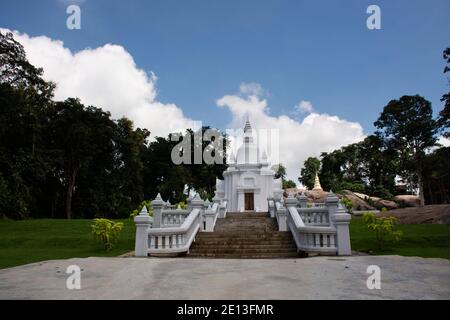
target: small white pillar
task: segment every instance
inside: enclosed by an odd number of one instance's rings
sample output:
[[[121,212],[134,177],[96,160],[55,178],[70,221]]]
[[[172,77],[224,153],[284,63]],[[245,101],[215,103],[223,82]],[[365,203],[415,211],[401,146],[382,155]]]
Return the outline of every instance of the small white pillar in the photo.
[[[200,211],[200,218],[201,224],[200,229],[201,231],[205,230],[204,219],[204,202],[200,197],[198,193],[197,193],[195,197],[191,200],[192,210],[197,209],[201,210]]]
[[[351,255],[351,246],[349,228],[349,224],[351,219],[351,215],[347,213],[347,211],[343,208],[339,208],[334,216],[334,223],[336,228],[337,234],[337,247],[339,256],[344,256]]]
[[[159,192],[158,194],[154,200],[152,201],[153,215],[154,220],[153,225],[154,228],[160,228],[162,223],[162,210],[165,204],[166,204],[163,200]]]
[[[302,192],[302,193],[298,198],[300,208],[307,208],[307,198],[304,192]]]
[[[139,215],[137,215],[134,219],[136,226],[135,251],[135,257],[148,257],[148,247],[149,243],[148,234],[148,230],[151,224],[151,218],[148,214],[145,204],[142,210]]]

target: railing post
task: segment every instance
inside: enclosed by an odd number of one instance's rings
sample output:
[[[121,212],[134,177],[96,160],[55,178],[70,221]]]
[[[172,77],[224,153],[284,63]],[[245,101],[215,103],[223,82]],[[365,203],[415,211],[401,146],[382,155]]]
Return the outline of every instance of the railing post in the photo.
[[[302,193],[298,198],[298,200],[300,208],[307,208],[307,198],[304,192],[302,192]]]
[[[273,218],[275,217],[275,211],[274,206],[275,202],[273,197],[269,197],[267,198],[268,204],[268,209],[270,217]]]
[[[216,208],[216,211],[212,210],[215,208],[210,206],[206,209],[204,214],[205,218],[205,232],[213,232],[214,230],[214,222],[217,212],[218,209],[219,211],[219,205],[217,204],[215,204]]]
[[[135,216],[134,221],[136,225],[135,251],[135,257],[148,257],[148,247],[149,245],[148,232],[151,222],[151,218],[148,214],[145,204],[139,215]]]
[[[289,195],[285,200],[284,202],[286,207],[286,213],[285,218],[284,216],[285,221],[284,223],[286,224],[285,231],[289,231],[289,229],[287,223],[287,216],[290,214],[289,209],[290,207],[296,208],[298,201],[293,195]]]
[[[157,197],[152,201],[153,215],[154,220],[153,225],[154,228],[160,228],[162,224],[162,210],[165,203],[162,199],[161,195],[158,193]]]
[[[351,255],[351,245],[350,240],[349,225],[351,218],[351,216],[344,207],[340,204],[333,218],[336,229],[337,235],[337,243],[338,255],[341,256]]]
[[[201,210],[200,211],[199,215],[200,223],[200,229],[203,230],[204,230],[203,222],[204,220],[204,203],[205,203],[200,197],[198,193],[197,193],[195,197],[191,200],[192,210],[197,209]]]
[[[331,191],[330,191],[327,196],[325,203],[325,204],[328,209],[329,214],[329,218],[330,224],[334,224],[334,215],[335,215],[338,208],[338,206],[339,198]]]

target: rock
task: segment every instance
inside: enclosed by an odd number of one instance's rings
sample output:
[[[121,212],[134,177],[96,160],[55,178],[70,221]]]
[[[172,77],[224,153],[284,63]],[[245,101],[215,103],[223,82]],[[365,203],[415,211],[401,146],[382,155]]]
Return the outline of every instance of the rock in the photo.
[[[353,210],[361,211],[362,210],[375,210],[375,208],[367,203],[365,200],[363,200],[352,192],[348,190],[343,190],[343,195],[351,201],[353,205]]]
[[[323,203],[325,202],[329,192],[317,190],[308,190],[304,192],[308,199],[308,202],[317,203]]]
[[[380,215],[384,216],[392,216],[397,218],[400,224],[450,224],[450,205],[446,204],[439,205],[429,205],[422,207],[414,207],[397,209],[385,212]]]
[[[388,200],[380,199],[374,203],[375,208],[379,209],[380,210],[383,208],[385,208],[389,210],[391,210],[399,208],[399,206],[396,202]]]
[[[381,198],[367,195],[362,193],[353,192],[356,196],[363,200],[367,202],[367,199],[369,199],[375,203],[376,202],[380,200],[381,200]]]
[[[286,197],[290,195],[293,195],[295,197],[299,196],[304,190],[305,189],[291,188],[286,188],[288,189],[284,189],[284,191],[283,195]]]
[[[418,196],[414,195],[398,195],[394,197],[393,200],[398,203],[402,203],[407,207],[419,207],[420,205],[420,200]]]

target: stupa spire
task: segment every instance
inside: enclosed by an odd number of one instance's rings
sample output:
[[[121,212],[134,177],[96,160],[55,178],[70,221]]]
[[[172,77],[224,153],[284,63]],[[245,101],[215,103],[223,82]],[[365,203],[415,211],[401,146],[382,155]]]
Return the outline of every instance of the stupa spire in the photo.
[[[315,191],[323,191],[322,187],[321,186],[319,178],[317,173],[316,171],[314,186],[312,190]]]

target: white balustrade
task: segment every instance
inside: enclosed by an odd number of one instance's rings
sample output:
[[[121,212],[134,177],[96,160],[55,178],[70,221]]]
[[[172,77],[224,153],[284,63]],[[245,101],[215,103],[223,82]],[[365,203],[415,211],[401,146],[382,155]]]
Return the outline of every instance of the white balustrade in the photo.
[[[189,248],[194,240],[196,235],[200,228],[201,220],[201,211],[197,208],[192,210],[192,211],[184,221],[180,227],[175,227],[153,228],[148,229],[149,252],[151,255],[166,254],[174,254],[188,252]]]
[[[281,202],[276,202],[272,207],[269,200],[269,209],[274,210],[279,226],[280,231],[285,228],[284,224],[286,224],[288,229],[292,234],[296,244],[298,251],[309,253],[351,255],[350,240],[348,225],[351,217],[342,206],[338,206],[338,198],[332,194],[327,197],[327,201],[324,205],[320,204],[316,207],[306,208],[305,196],[298,199],[291,197],[284,199],[284,207]],[[279,218],[286,216],[286,222]]]
[[[207,208],[204,201],[198,195],[194,198],[190,200],[191,209],[185,211],[179,208],[168,209],[171,207],[161,199],[160,194],[152,201],[153,211],[153,218],[149,216],[147,211],[143,210],[135,220],[136,224],[136,241],[135,248],[136,256],[146,256],[149,254],[155,256],[175,255],[188,252],[190,247],[198,232],[213,232],[218,217],[225,217],[227,212],[227,202],[222,200],[211,203],[207,202]]]

